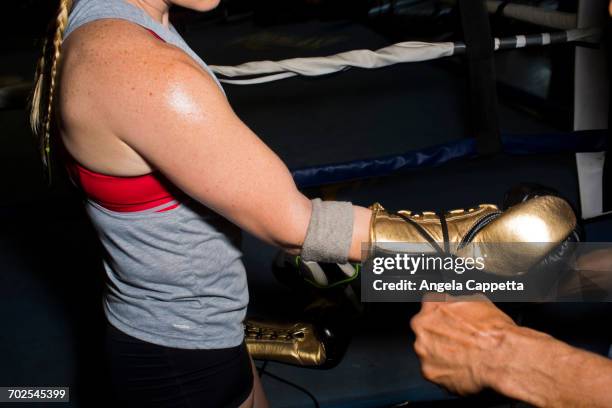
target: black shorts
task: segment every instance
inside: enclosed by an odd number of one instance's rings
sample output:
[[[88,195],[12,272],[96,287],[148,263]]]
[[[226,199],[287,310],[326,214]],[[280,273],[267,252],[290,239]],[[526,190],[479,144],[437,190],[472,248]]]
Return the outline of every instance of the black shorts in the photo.
[[[237,407],[247,399],[253,387],[253,376],[250,359],[245,344],[233,348],[209,350],[196,350],[171,348],[153,344],[131,337],[107,323],[105,346],[106,350],[106,360],[113,396],[118,406],[135,407],[212,407]]]

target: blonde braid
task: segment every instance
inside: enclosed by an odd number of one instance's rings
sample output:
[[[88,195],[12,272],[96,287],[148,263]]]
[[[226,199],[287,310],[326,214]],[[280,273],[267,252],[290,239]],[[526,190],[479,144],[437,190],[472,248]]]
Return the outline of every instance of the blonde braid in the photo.
[[[49,50],[49,39],[45,39],[43,43],[43,48],[42,55],[38,63],[35,78],[35,84],[32,96],[30,121],[33,132],[38,137],[42,160],[47,173],[49,183],[50,181],[51,172],[50,153],[50,142],[51,128],[53,117],[53,106],[56,87],[56,83],[57,71],[61,55],[62,44],[65,30],[68,23],[68,17],[74,0],[60,0],[59,7],[55,21],[55,29],[53,33],[52,41],[53,49]],[[50,51],[53,51],[49,59]]]

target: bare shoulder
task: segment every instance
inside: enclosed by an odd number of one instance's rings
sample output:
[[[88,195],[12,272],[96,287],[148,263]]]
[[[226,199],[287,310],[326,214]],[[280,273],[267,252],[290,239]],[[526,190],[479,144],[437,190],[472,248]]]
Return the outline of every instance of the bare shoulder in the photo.
[[[109,19],[96,21],[79,28],[67,39],[64,73],[69,82],[69,93],[78,94],[79,100],[95,107],[96,111],[107,119],[124,121],[129,123],[147,116],[155,120],[171,118],[178,121],[183,115],[193,118],[202,114],[202,108],[223,105],[225,101],[215,82],[198,64],[179,48],[161,41],[141,26],[122,20]]]
[[[179,49],[158,39],[143,27],[125,20],[113,19],[106,19],[92,22],[81,27],[74,31],[64,44],[66,70],[77,69],[83,74],[120,82],[122,78],[132,78],[137,77],[148,78],[153,75],[160,76],[167,72],[180,69],[197,68],[197,64],[189,56]]]
[[[84,25],[76,29],[65,42],[64,46],[71,53],[76,54],[85,62],[103,62],[122,54],[131,53],[135,56],[148,53],[165,52],[171,53],[174,47],[165,43],[154,36],[145,28],[134,23],[120,19],[101,19]]]

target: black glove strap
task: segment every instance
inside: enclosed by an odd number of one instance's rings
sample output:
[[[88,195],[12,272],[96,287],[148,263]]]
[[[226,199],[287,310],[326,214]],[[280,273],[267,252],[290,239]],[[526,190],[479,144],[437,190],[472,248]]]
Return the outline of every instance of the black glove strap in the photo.
[[[396,215],[406,222],[412,225],[421,236],[441,255],[445,255],[447,252],[441,248],[435,240],[417,223],[408,217],[398,212]],[[448,247],[448,231],[446,221],[443,213],[440,218],[442,225],[442,230],[444,238],[445,243],[444,244],[446,250]]]
[[[444,250],[445,254],[450,254],[450,250],[449,237],[448,227],[444,210],[440,210],[438,215],[439,215],[441,226],[443,236],[444,246]]]

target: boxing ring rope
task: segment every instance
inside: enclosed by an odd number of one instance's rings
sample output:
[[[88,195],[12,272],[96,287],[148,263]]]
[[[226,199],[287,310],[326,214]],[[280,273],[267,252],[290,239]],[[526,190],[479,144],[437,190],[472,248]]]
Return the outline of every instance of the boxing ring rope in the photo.
[[[235,66],[225,66],[211,65],[210,68],[217,74],[221,76],[220,81],[225,83],[237,85],[251,85],[267,83],[297,76],[315,77],[339,72],[352,68],[375,69],[402,63],[407,63],[433,60],[466,53],[466,45],[462,42],[448,42],[434,43],[412,41],[398,43],[375,51],[363,49],[350,51],[324,57],[302,58],[295,58],[277,61],[268,60],[249,62]],[[598,42],[601,36],[601,30],[597,28],[588,28],[546,33],[520,35],[494,39],[494,51],[524,48],[534,46],[544,46],[554,44],[578,42]]]
[[[413,41],[399,43],[376,50],[354,50],[325,57],[297,58],[275,61],[254,61],[235,66],[210,66],[222,82],[239,85],[261,84],[298,76],[315,77],[340,72],[352,68],[375,69],[398,64],[432,60],[468,53],[465,42],[450,42],[432,43]],[[391,156],[291,169],[295,181],[300,188],[311,187],[395,174],[418,168],[439,166],[452,161],[474,157],[478,155],[476,138],[466,138],[456,141]],[[533,136],[502,134],[502,151],[507,154],[520,155],[574,152],[579,151],[598,151],[606,145],[606,132],[575,132]],[[493,39],[494,50],[498,51],[556,44],[582,42],[595,44],[600,41],[603,31],[599,28],[574,29],[570,30],[513,36]]]
[[[328,184],[341,183],[356,180],[387,176],[421,168],[437,167],[458,160],[474,158],[478,156],[477,144],[475,138],[466,138],[460,140],[390,156],[339,163],[328,164],[290,170],[296,183],[300,188],[317,187]],[[556,154],[561,153],[590,152],[597,152],[607,149],[607,130],[596,130],[566,133],[534,134],[502,134],[503,152],[510,155]]]
[[[510,4],[497,0],[487,0],[486,6],[489,13],[493,14],[497,13],[503,5],[500,14],[506,17],[540,26],[562,30],[569,30],[577,27],[577,18],[576,14],[557,11],[550,11],[537,7],[519,4]]]

